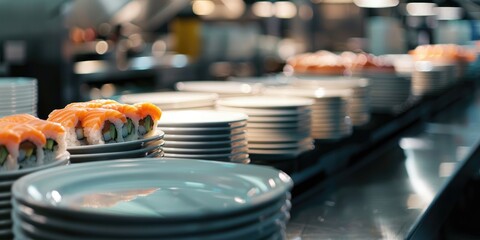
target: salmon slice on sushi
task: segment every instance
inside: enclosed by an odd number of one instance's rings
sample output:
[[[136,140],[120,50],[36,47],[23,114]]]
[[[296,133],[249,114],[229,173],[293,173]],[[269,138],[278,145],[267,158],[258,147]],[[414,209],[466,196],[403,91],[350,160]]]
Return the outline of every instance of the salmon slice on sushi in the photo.
[[[162,113],[160,108],[159,108],[155,105],[151,103],[138,103],[133,105],[133,106],[137,108],[137,112],[139,116],[138,132],[138,136],[139,138],[146,137],[153,135],[156,131],[158,121],[161,117]]]
[[[82,127],[88,143],[89,145],[120,142],[124,141],[122,133],[122,129],[126,126],[127,121],[125,116],[121,113],[115,110],[99,108],[87,108],[86,113],[81,120]]]
[[[76,108],[69,108],[67,109],[59,109],[55,110],[49,114],[47,121],[58,123],[62,125],[65,129],[66,133],[65,138],[67,146],[74,146],[87,145],[86,134],[85,136],[84,130],[82,124],[82,120],[87,111],[86,109]]]
[[[66,151],[65,132],[66,132],[62,125],[57,123],[43,120],[39,119],[32,115],[28,114],[16,114],[18,115],[13,115],[2,118],[0,118],[0,122],[9,122],[22,124],[26,124],[32,126],[43,133],[46,138],[46,144],[44,149],[45,157],[45,162],[49,162],[55,160],[55,157],[58,156]]]
[[[9,129],[19,137],[19,142],[9,149],[10,150],[9,154],[16,163],[17,167],[19,169],[37,166],[43,164],[44,156],[44,152],[43,150],[46,144],[46,138],[42,132],[29,125],[25,124],[2,122],[0,125],[0,129]]]
[[[0,130],[0,171],[5,171],[18,169],[17,160],[14,156],[18,151],[18,147],[20,144],[20,136],[10,129],[1,127]]]
[[[99,108],[115,110],[125,115],[127,121],[123,128],[121,132],[124,141],[129,141],[138,139],[138,123],[140,119],[137,108],[131,105],[123,104],[117,102],[113,100],[106,100],[103,99],[99,100],[93,100],[88,102],[84,102],[72,103],[66,106],[66,108]]]

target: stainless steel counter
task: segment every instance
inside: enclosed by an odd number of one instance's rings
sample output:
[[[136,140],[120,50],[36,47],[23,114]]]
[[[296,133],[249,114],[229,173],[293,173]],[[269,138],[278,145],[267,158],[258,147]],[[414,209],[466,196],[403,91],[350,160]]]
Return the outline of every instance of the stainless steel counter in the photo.
[[[449,187],[455,189],[459,186],[450,186],[459,175],[465,175],[465,172],[459,172],[469,161],[473,161],[471,155],[480,142],[480,93],[473,98],[466,98],[446,109],[426,123],[413,128],[422,129],[414,133],[405,134],[392,145],[388,145],[383,154],[351,174],[330,184],[328,188],[324,189],[298,204],[292,210],[292,218],[287,228],[288,239],[385,239],[416,238],[435,231],[436,224],[439,225],[452,207],[456,193],[447,191]],[[430,231],[418,231],[423,226],[428,226]]]

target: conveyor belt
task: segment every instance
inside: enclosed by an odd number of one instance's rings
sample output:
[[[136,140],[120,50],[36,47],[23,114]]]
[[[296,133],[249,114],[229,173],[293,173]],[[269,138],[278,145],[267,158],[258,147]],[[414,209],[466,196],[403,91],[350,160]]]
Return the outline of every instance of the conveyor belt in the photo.
[[[479,166],[480,151],[476,151],[480,140],[480,104],[480,97],[476,96],[472,99],[473,89],[469,94],[465,87],[457,86],[440,96],[423,100],[398,117],[388,120],[372,131],[366,143],[358,145],[358,152],[346,159],[343,167],[339,167],[313,185],[304,171],[292,174],[295,180],[303,180],[298,183],[305,186],[295,194],[291,221],[287,228],[288,238],[315,239],[349,239],[410,238],[419,239],[432,238],[455,203],[463,185]],[[441,112],[432,118],[429,117],[437,111]],[[383,132],[378,135],[379,127]]]

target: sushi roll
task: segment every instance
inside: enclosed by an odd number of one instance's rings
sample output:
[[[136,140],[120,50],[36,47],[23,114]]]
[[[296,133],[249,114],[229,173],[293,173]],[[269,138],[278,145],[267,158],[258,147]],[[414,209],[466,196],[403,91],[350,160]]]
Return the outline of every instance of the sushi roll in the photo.
[[[41,165],[43,164],[44,152],[43,150],[46,144],[46,138],[42,132],[29,125],[25,124],[14,123],[6,122],[0,122],[0,129],[6,129],[10,130],[19,137],[17,142],[12,142],[13,145],[8,148],[10,156],[16,164],[19,169],[31,167]]]
[[[19,135],[14,133],[11,129],[7,128],[0,128],[0,171],[4,171],[13,170],[17,169],[17,159],[13,157],[13,153],[14,154],[18,152],[18,147],[21,141]]]
[[[81,120],[81,122],[88,144],[101,144],[119,142],[124,142],[123,135],[121,133],[123,128],[126,124],[127,120],[123,114],[115,110],[99,108],[87,108],[86,113]]]
[[[66,133],[65,138],[67,146],[74,146],[87,145],[86,136],[82,124],[82,120],[87,111],[86,109],[74,108],[69,108],[67,109],[59,109],[55,110],[49,114],[47,121],[58,123],[62,125],[65,129]]]
[[[155,105],[151,103],[139,103],[132,105],[137,108],[137,112],[139,116],[138,132],[138,136],[139,138],[151,136],[151,135],[155,134],[157,126],[158,121],[160,118],[162,114],[161,110]]]
[[[66,108],[76,107],[77,108],[99,108],[115,110],[121,112],[125,116],[127,121],[123,128],[121,132],[122,136],[125,141],[129,141],[138,139],[138,124],[140,119],[137,108],[131,105],[123,104],[117,102],[113,100],[91,100],[93,101],[86,102],[72,103],[66,106]]]
[[[9,122],[29,125],[41,131],[45,135],[46,139],[46,144],[44,150],[45,158],[45,162],[50,162],[55,160],[55,158],[66,151],[65,130],[60,124],[39,119],[31,115],[27,114],[18,114],[5,117],[0,119],[0,122]]]

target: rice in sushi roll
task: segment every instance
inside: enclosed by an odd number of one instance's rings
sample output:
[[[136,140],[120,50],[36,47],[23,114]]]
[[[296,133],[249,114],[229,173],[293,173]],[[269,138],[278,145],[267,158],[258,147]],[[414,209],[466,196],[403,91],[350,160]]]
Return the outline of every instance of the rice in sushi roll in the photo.
[[[67,146],[78,146],[87,144],[86,136],[82,124],[82,120],[87,111],[86,109],[76,108],[70,108],[68,109],[59,109],[55,110],[49,114],[47,121],[55,122],[61,124],[65,128],[66,134],[65,138]]]

